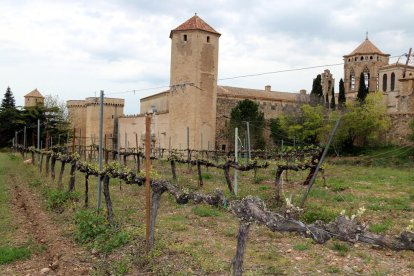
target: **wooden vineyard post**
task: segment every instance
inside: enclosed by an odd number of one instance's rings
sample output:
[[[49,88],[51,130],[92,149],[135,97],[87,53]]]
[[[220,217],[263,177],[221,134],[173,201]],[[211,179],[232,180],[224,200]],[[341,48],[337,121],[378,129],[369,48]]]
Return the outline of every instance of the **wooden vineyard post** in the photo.
[[[146,178],[145,182],[146,188],[146,240],[147,250],[149,253],[150,247],[150,207],[151,209],[150,202],[150,165],[151,167],[150,158],[150,144],[151,135],[150,131],[151,121],[151,114],[147,114],[145,122],[146,126],[145,141],[145,164]]]

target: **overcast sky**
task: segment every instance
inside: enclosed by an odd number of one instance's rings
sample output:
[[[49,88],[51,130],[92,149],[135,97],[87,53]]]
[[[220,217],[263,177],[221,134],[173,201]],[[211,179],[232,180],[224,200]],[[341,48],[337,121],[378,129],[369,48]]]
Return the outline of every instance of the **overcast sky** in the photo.
[[[348,54],[365,39],[365,32],[369,31],[369,39],[384,52],[396,56],[407,53],[409,48],[414,46],[414,1],[376,0],[314,1],[296,0],[284,1],[246,0],[172,1],[140,1],[136,0],[102,1],[95,0],[81,1],[40,1],[0,0],[0,91],[2,96],[9,85],[19,105],[23,105],[23,96],[37,87],[43,95],[57,95],[61,100],[80,99],[97,95],[101,89],[113,97],[126,98],[125,114],[138,113],[139,99],[162,90],[157,89],[125,94],[109,94],[118,92],[164,86],[169,84],[170,57],[170,31],[197,13],[204,20],[220,33],[219,78],[320,65],[341,63],[343,55]],[[304,89],[310,90],[313,78],[325,68],[316,69],[221,81],[220,85],[236,86],[261,89],[268,84],[272,86],[272,90],[294,92]],[[343,66],[333,66],[328,68],[333,72],[337,85],[343,74]]]

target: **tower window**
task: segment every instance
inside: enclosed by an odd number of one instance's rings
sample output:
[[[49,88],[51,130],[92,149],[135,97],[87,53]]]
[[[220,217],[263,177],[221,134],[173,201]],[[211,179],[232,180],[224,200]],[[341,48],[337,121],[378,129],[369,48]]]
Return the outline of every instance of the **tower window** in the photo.
[[[186,43],[187,40],[187,34],[184,34],[183,39]]]
[[[393,71],[391,74],[390,87],[391,85],[390,90],[393,91],[394,91],[395,87],[395,74]]]
[[[363,58],[363,57],[361,56],[360,58],[362,62]]]
[[[210,38],[211,37],[207,36],[207,43],[210,43]]]
[[[387,74],[384,74],[383,77],[383,87],[382,88],[383,92],[386,92],[387,90]]]

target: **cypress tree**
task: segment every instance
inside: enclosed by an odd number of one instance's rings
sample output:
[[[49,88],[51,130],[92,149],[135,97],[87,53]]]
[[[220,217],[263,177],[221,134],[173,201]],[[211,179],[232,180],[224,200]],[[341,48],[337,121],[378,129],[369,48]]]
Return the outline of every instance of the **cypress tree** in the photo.
[[[331,99],[330,108],[334,110],[336,109],[335,96],[334,90],[334,86],[332,86],[332,92]]]
[[[321,83],[321,76],[319,73],[316,78],[313,81],[312,89],[310,95],[310,104],[314,106],[318,104],[323,104],[323,91]]]
[[[365,84],[365,77],[363,71],[360,75],[359,87],[358,91],[357,98],[360,103],[364,103],[365,101],[365,99],[368,93],[368,89]]]
[[[343,109],[345,106],[346,99],[345,94],[344,82],[342,78],[341,77],[339,84],[339,90],[338,101],[338,105],[339,109]]]

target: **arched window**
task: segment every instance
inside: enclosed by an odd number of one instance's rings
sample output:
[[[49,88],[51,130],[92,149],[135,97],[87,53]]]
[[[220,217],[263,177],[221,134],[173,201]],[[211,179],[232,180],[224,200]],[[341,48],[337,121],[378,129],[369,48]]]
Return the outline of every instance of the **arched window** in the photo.
[[[383,92],[386,92],[387,90],[387,74],[384,74],[383,77],[383,87],[382,88]]]
[[[391,81],[390,86],[391,86],[390,89],[392,91],[394,91],[395,87],[395,74],[393,71],[391,74],[391,78],[390,83]]]
[[[365,85],[369,90],[369,88],[370,72],[368,68],[369,67],[365,67],[364,72],[363,70],[364,78]]]
[[[350,90],[353,91],[355,90],[355,74],[353,69],[351,69],[350,76]]]

